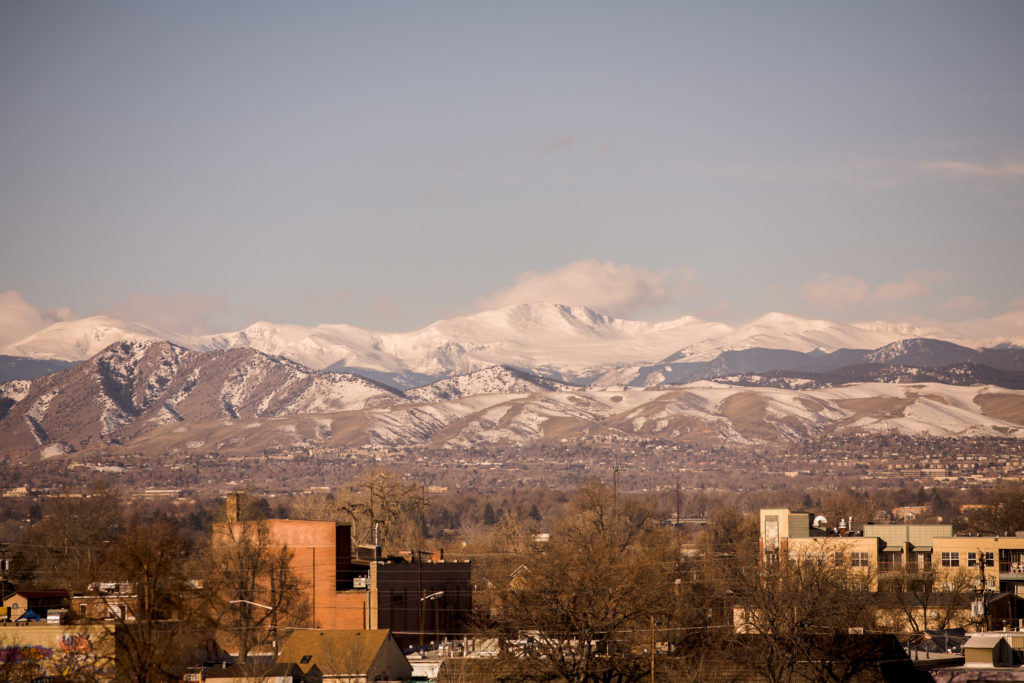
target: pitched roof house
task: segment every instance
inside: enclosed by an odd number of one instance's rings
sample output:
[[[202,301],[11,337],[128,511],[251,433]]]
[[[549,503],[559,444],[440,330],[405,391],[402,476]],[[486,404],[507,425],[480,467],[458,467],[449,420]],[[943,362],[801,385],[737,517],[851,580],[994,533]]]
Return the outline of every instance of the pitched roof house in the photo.
[[[315,666],[322,672],[324,681],[336,681],[340,683],[361,683],[373,681],[405,681],[411,676],[412,668],[389,630],[296,630],[289,635],[282,648],[279,661],[297,663],[305,673]]]

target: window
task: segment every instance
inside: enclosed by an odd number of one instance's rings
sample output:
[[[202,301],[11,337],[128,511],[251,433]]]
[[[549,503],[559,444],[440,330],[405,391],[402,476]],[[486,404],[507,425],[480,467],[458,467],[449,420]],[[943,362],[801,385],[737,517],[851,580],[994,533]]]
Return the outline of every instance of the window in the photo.
[[[941,553],[941,566],[946,567],[956,567],[960,566],[960,552],[953,552],[945,551]]]
[[[312,655],[308,654],[301,656],[300,663],[303,664],[307,664],[311,661]]]
[[[866,552],[851,552],[851,565],[855,567],[865,567],[869,566],[869,554]]]
[[[981,555],[985,567],[994,567],[994,552],[982,552]],[[967,552],[967,567],[976,567],[978,564],[978,553],[974,552]]]

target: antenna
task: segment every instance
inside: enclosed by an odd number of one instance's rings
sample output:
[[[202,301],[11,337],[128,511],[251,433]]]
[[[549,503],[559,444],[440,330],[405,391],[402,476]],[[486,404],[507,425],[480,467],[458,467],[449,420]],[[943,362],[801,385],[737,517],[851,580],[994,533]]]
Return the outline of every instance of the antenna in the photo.
[[[613,472],[613,515],[617,518],[618,478],[618,476],[620,469],[617,458]]]

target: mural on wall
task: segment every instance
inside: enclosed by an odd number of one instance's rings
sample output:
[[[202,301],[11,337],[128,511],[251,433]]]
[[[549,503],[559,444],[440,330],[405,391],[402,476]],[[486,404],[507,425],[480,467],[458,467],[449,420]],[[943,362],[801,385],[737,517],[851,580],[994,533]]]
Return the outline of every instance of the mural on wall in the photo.
[[[96,669],[98,659],[90,635],[77,633],[66,633],[59,636],[57,649],[41,645],[12,645],[0,647],[0,680],[15,680],[28,679],[42,675],[64,677]]]

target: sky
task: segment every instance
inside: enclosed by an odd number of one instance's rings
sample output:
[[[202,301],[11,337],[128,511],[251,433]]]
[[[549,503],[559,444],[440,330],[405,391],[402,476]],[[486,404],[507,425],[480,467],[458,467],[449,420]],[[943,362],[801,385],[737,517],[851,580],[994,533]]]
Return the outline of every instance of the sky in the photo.
[[[617,317],[658,320],[687,315],[739,324],[770,311],[842,321],[959,321],[1024,315],[1024,2],[793,2],[265,2],[260,0],[48,2],[5,0],[0,6],[0,341],[12,342],[53,321],[101,313],[190,334],[238,329],[257,320],[302,324],[347,323],[379,330],[412,331],[439,319],[535,300],[586,306]]]

